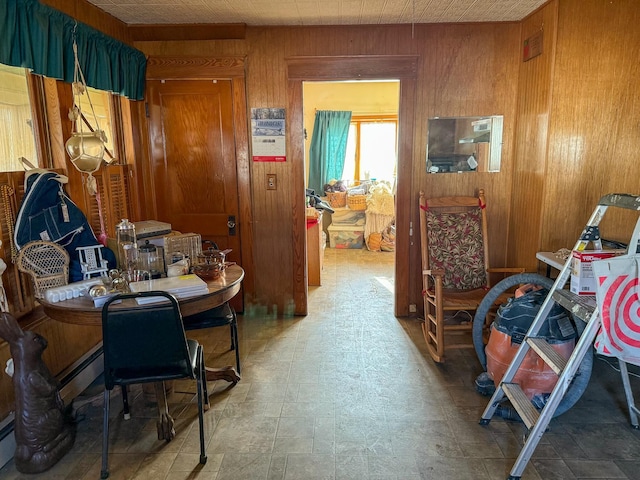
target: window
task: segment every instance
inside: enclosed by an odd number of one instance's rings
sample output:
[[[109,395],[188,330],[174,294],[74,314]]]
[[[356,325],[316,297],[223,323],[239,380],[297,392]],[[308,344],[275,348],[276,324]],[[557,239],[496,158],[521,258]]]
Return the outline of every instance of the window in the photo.
[[[19,159],[23,157],[30,161],[34,165],[38,164],[32,112],[27,81],[27,69],[7,66],[0,64],[0,172],[23,171],[23,166]]]
[[[351,122],[347,144],[347,148],[342,179],[354,181],[372,179],[389,181],[393,183],[396,175],[397,143],[397,115],[390,115],[368,116],[354,115]]]
[[[79,97],[80,106],[84,119],[83,130],[93,131],[100,129],[106,134],[105,153],[104,159],[107,163],[111,163],[117,156],[114,146],[114,133],[111,107],[111,94],[108,92],[87,87],[87,92]]]

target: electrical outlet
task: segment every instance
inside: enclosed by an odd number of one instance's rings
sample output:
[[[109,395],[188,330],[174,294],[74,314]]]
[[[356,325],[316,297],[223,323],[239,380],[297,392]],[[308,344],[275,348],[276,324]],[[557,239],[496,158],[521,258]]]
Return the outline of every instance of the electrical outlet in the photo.
[[[416,304],[409,304],[409,312],[411,313],[415,313],[417,312],[417,308]]]
[[[276,190],[277,188],[277,178],[275,174],[267,174],[267,190]]]

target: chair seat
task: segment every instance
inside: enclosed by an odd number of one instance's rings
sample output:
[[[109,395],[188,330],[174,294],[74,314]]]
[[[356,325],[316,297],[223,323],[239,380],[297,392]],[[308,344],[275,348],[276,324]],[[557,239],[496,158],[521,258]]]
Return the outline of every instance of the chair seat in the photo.
[[[204,329],[229,325],[230,327],[230,350],[235,350],[236,362],[236,369],[239,374],[241,370],[240,354],[238,346],[238,337],[237,318],[235,312],[228,302],[218,307],[192,315],[183,317],[183,323],[185,331]]]
[[[191,330],[222,326],[231,324],[234,320],[234,316],[228,303],[221,305],[221,306],[192,315],[183,317],[183,322],[185,330]]]
[[[128,385],[142,383],[156,382],[176,379],[185,378],[185,369],[184,362],[177,362],[173,365],[166,364],[158,367],[153,366],[143,367],[118,368],[111,371],[110,375],[113,379],[113,383],[117,385]],[[195,340],[187,339],[188,353],[191,370],[195,372],[198,366],[198,356],[197,358],[199,343]]]

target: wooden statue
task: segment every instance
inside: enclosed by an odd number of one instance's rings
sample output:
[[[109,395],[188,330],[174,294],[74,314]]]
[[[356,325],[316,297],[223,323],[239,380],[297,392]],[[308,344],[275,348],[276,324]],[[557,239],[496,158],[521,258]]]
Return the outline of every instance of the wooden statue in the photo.
[[[8,342],[14,365],[13,383],[15,394],[15,410],[14,431],[16,443],[14,462],[18,471],[31,474],[44,472],[53,466],[72,448],[75,438],[75,426],[65,413],[64,404],[60,396],[59,385],[44,363],[41,357],[48,343],[45,338],[31,331],[23,331],[13,316],[3,311],[0,315],[0,337]]]

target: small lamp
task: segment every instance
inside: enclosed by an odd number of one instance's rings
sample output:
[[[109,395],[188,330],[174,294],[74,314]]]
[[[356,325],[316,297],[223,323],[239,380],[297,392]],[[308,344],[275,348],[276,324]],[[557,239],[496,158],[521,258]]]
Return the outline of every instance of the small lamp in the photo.
[[[79,62],[75,31],[77,22],[73,34],[74,70],[73,95],[73,106],[69,111],[69,118],[74,124],[74,130],[65,145],[67,151],[73,164],[80,172],[88,174],[86,182],[87,191],[94,196],[97,192],[96,181],[92,174],[98,170],[103,160],[105,151],[106,135],[99,127],[98,119],[93,108],[86,84]],[[86,93],[97,130],[84,131],[83,125],[85,121],[80,104],[80,96]]]

